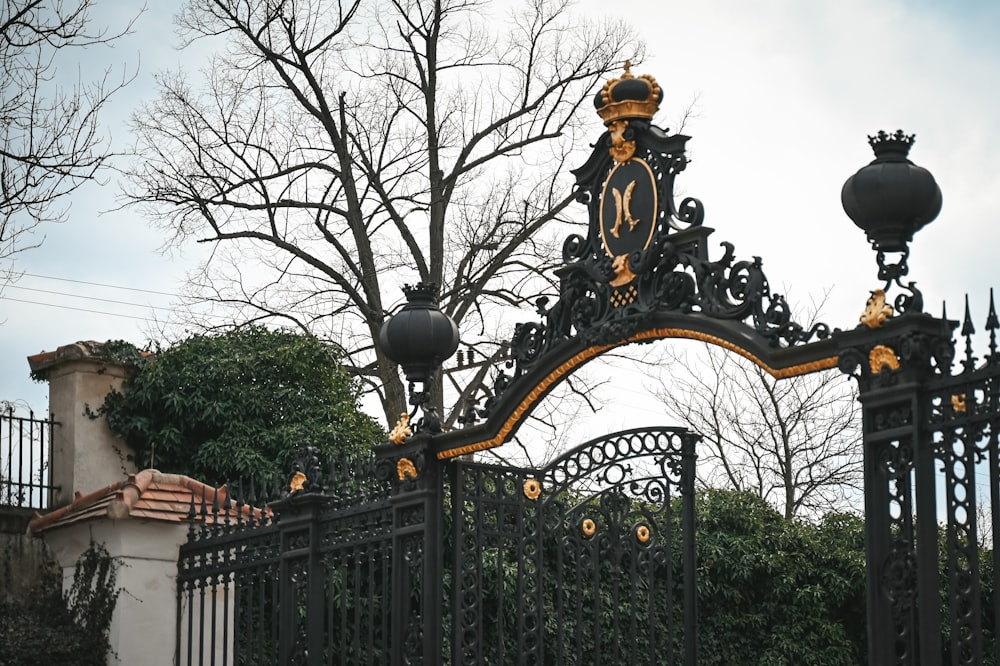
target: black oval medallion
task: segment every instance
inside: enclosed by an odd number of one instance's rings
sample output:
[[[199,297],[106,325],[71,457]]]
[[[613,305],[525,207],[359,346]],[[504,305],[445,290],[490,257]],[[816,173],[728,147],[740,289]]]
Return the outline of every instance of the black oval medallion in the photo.
[[[647,248],[653,237],[658,202],[655,177],[649,165],[641,159],[635,158],[626,162],[617,164],[608,176],[603,189],[600,212],[600,229],[604,248],[611,258],[619,257]]]

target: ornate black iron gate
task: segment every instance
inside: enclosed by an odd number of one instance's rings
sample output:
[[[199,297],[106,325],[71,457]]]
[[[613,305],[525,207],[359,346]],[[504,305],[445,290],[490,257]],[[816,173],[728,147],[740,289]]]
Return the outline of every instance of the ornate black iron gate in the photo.
[[[381,479],[377,493],[340,501],[306,490],[274,506],[276,521],[224,500],[202,498],[201,524],[180,552],[177,654],[189,663],[292,664],[590,664],[623,661],[692,665],[696,661],[692,435],[673,430],[631,432],[592,441],[539,470],[475,464],[463,456],[503,445],[554,386],[592,359],[620,345],[676,337],[709,341],[750,359],[778,378],[838,367],[858,379],[863,407],[868,653],[871,666],[1000,663],[1000,597],[985,594],[983,580],[1000,569],[994,541],[1000,527],[1000,324],[992,300],[987,321],[988,351],[979,362],[973,355],[973,325],[967,312],[962,326],[966,351],[955,373],[954,321],[924,314],[921,292],[906,277],[909,241],[941,208],[941,193],[930,174],[906,158],[914,138],[899,132],[868,137],[877,158],[847,181],[841,194],[846,211],[865,232],[877,254],[879,282],[855,330],[796,324],[783,296],[771,292],[759,259],[737,261],[731,244],[712,261],[701,203],[690,197],[674,204],[673,180],[686,166],[686,138],[650,123],[663,93],[652,76],[634,77],[627,67],[596,95],[595,105],[607,128],[577,176],[577,199],[589,208],[588,236],[572,235],[564,243],[558,297],[537,299],[538,321],[517,325],[492,390],[469,404],[462,428],[445,432],[429,400],[436,373],[458,344],[457,329],[436,307],[433,284],[406,288],[409,304],[384,326],[379,344],[407,375],[413,412],[403,415],[387,443],[377,447],[375,465],[354,478]],[[888,289],[898,290],[892,306],[885,300]],[[986,521],[976,520],[989,497]]]
[[[190,538],[181,548],[178,574],[177,663],[258,665],[455,664],[584,664],[619,663],[695,665],[694,436],[679,428],[627,431],[580,445],[541,470],[459,461],[449,464],[447,482],[434,494],[440,499],[450,487],[451,502],[437,518],[450,526],[435,539],[434,517],[415,510],[408,494],[426,495],[418,486],[399,487],[394,499],[372,465],[342,467],[329,478],[331,492],[322,492],[316,462],[304,465],[302,490],[270,504],[270,513],[251,508],[252,503],[222,494],[192,499]],[[428,605],[428,589],[435,590],[439,606]],[[426,579],[425,567],[438,570],[439,578]],[[354,490],[336,492],[350,482]]]
[[[453,572],[453,664],[622,664],[695,664],[694,491],[695,436],[680,429],[632,430],[584,443],[540,470],[458,461],[452,466]]]

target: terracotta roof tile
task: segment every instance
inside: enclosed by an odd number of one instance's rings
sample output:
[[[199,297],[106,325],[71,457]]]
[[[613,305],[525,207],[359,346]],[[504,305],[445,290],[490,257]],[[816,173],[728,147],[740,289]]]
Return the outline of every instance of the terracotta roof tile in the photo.
[[[174,523],[186,521],[189,515],[192,499],[197,503],[206,502],[210,512],[213,505],[223,506],[228,496],[228,487],[215,488],[183,475],[161,473],[157,470],[148,469],[86,495],[77,494],[72,503],[44,515],[38,514],[28,524],[28,532],[37,535],[47,530],[93,519],[109,517],[113,519],[138,518]],[[252,512],[255,519],[270,511],[242,506],[241,511],[244,517]],[[228,512],[228,518],[235,521],[238,510],[233,506]],[[227,512],[221,510],[215,519],[226,520]],[[210,523],[214,517],[209,516]]]
[[[106,350],[107,343],[98,342],[92,341],[82,341],[58,347],[55,351],[38,353],[27,357],[30,369],[33,375],[42,377],[51,369],[68,361],[83,360],[88,359],[116,363],[109,355]],[[152,352],[140,351],[141,356],[149,356]]]

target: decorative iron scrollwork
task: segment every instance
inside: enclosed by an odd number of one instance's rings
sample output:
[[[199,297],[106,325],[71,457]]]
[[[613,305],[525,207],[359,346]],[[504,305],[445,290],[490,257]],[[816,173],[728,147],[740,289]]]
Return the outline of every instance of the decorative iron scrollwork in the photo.
[[[733,244],[722,242],[723,256],[711,261],[705,245],[711,230],[703,227],[704,209],[700,201],[688,196],[677,205],[674,199],[674,178],[686,168],[685,146],[688,136],[672,135],[642,119],[629,119],[626,130],[616,125],[597,142],[588,161],[575,171],[577,200],[588,206],[590,225],[587,237],[570,234],[563,245],[558,298],[541,297],[535,301],[541,320],[516,325],[505,370],[499,373],[492,394],[480,416],[487,416],[497,397],[539,362],[549,351],[568,340],[579,340],[588,345],[614,344],[650,328],[652,318],[660,314],[700,314],[714,319],[743,322],[764,346],[782,348],[829,337],[832,329],[821,322],[807,327],[795,322],[784,296],[772,293],[758,257],[736,261]],[[618,161],[608,150],[625,140],[635,143],[633,155]]]

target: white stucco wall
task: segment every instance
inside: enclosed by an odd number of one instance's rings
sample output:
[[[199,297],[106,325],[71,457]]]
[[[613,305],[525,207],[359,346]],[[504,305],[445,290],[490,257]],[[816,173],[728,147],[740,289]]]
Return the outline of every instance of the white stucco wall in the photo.
[[[187,538],[187,524],[128,519],[115,521],[108,518],[101,518],[46,531],[42,536],[55,554],[64,573],[64,589],[71,587],[75,562],[93,540],[104,544],[111,556],[119,561],[118,584],[121,589],[110,629],[110,643],[118,658],[109,655],[108,665],[168,666],[174,663],[176,616],[176,580],[178,548]]]

